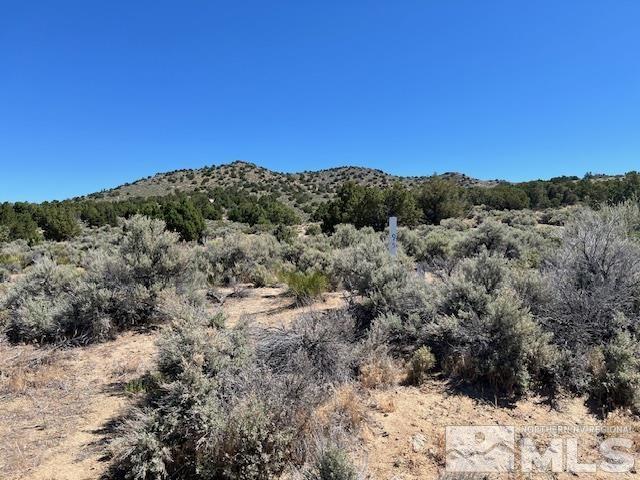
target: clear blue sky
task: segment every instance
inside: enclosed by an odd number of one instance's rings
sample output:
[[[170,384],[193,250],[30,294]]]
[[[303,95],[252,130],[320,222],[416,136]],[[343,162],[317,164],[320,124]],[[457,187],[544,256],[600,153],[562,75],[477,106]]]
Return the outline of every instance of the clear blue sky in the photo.
[[[481,178],[529,179],[590,171],[613,173],[640,168],[640,0],[538,0],[302,1],[0,0],[0,200],[30,200],[61,199],[113,186],[161,171],[246,160],[280,171],[297,171],[349,164],[371,166],[404,176],[457,170]]]

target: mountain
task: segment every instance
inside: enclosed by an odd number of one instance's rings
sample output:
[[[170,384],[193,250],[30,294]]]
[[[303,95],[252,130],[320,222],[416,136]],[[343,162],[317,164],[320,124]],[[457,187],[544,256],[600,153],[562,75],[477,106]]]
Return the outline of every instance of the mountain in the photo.
[[[397,182],[410,187],[416,186],[430,177],[424,176],[405,177],[392,175],[380,170],[362,167],[347,166],[315,171],[308,171],[297,173],[286,173],[276,172],[245,161],[235,161],[231,163],[197,169],[179,170],[158,174],[108,190],[89,195],[89,198],[101,198],[117,200],[138,197],[162,196],[174,193],[204,191],[217,187],[228,188],[241,188],[257,194],[274,193],[289,204],[300,205],[330,199],[344,182],[352,181],[369,186],[385,187]],[[498,181],[481,181],[462,174],[449,172],[436,176],[448,179],[462,186],[481,185],[494,185]]]

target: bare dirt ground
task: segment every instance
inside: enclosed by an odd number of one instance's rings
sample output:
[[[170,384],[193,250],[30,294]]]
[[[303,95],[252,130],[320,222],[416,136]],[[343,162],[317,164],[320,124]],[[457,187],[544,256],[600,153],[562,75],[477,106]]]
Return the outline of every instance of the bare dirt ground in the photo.
[[[520,432],[534,439],[541,446],[547,446],[555,434],[544,432],[531,434],[527,428],[535,426],[562,426],[567,428],[567,433],[560,435],[564,438],[573,437],[572,426],[578,431],[583,427],[602,426],[603,422],[590,413],[585,405],[584,399],[574,398],[564,400],[556,410],[539,399],[529,398],[509,407],[497,406],[487,401],[451,391],[447,383],[433,380],[420,388],[404,386],[394,388],[385,392],[374,392],[369,403],[369,422],[364,433],[366,458],[370,473],[377,479],[416,480],[437,478],[445,464],[445,426],[515,426],[517,440]],[[598,463],[601,459],[597,451],[597,446],[602,437],[595,433],[587,431],[579,434],[579,458],[582,463]],[[578,475],[562,473],[555,476],[548,474],[508,477],[516,479],[563,479],[576,478],[593,479],[597,478],[622,479],[640,478],[640,474],[635,472],[626,474],[606,474],[600,472]],[[635,433],[621,435],[627,438],[635,438],[635,450],[640,453],[639,424],[637,420],[624,416],[614,416],[604,424],[629,426]]]
[[[97,479],[105,471],[104,444],[107,426],[137,400],[136,396],[126,392],[125,385],[152,368],[155,360],[157,332],[123,334],[113,341],[86,347],[60,350],[0,344],[0,479],[74,480]],[[365,392],[362,403],[364,447],[358,452],[372,477],[381,480],[435,479],[444,466],[444,427],[448,425],[512,425],[517,427],[537,425],[591,426],[602,425],[602,421],[588,411],[582,398],[562,401],[560,409],[553,409],[538,399],[527,399],[508,407],[497,407],[489,401],[453,391],[446,382],[434,380],[420,388],[399,385],[387,390]],[[246,289],[242,295],[227,297],[223,307],[230,325],[247,318],[268,325],[286,324],[302,312],[341,308],[345,301],[341,293],[327,294],[324,301],[305,307],[293,307],[281,288]],[[514,477],[518,480],[528,478],[625,478],[640,478],[640,473],[574,476],[565,473],[558,476]],[[586,451],[583,458],[587,460],[596,457],[597,434],[585,433],[579,438]],[[618,415],[606,422],[630,426],[638,432],[638,420]],[[636,450],[640,447],[640,437],[636,432]]]

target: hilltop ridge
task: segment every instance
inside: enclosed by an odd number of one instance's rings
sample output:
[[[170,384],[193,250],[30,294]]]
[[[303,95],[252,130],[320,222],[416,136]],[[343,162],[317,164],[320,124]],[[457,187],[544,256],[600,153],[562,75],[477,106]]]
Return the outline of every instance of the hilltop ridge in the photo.
[[[487,181],[479,180],[460,173],[452,172],[428,176],[398,176],[373,168],[354,166],[344,166],[312,171],[292,173],[277,172],[246,161],[237,160],[228,164],[214,165],[197,169],[183,169],[160,173],[109,189],[88,195],[91,198],[100,198],[123,199],[135,197],[151,197],[183,192],[203,191],[216,187],[245,189],[257,194],[274,193],[288,197],[293,195],[330,198],[341,184],[347,181],[354,181],[362,185],[384,187],[399,182],[406,186],[414,186],[433,176],[449,179],[462,186],[483,185],[494,185],[498,180]]]

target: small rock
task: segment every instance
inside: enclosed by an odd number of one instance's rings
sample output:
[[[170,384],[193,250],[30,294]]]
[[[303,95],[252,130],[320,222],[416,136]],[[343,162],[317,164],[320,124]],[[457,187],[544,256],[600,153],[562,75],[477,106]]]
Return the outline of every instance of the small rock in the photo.
[[[426,443],[426,437],[419,433],[415,435],[414,435],[411,440],[411,444],[413,451],[417,453],[423,450],[424,447]]]

